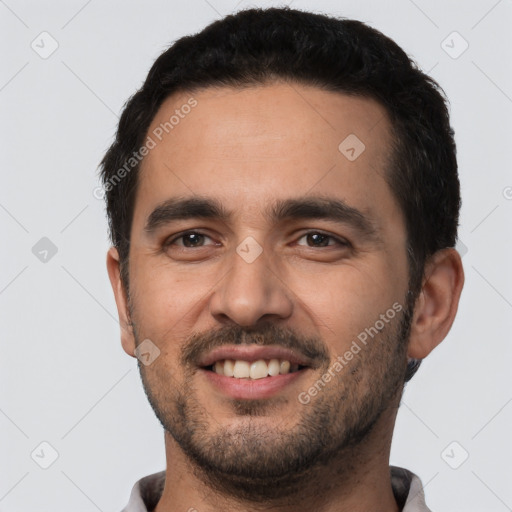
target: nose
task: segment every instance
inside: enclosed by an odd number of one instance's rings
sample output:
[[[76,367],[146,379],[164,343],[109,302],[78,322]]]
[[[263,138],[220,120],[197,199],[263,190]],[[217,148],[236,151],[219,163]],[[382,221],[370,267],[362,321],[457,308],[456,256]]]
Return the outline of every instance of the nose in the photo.
[[[220,323],[233,322],[241,326],[253,326],[262,321],[268,321],[288,318],[292,314],[293,308],[292,294],[276,270],[272,268],[264,250],[261,255],[252,262],[247,261],[237,253],[233,253],[229,271],[218,284],[212,295],[210,303],[210,312]]]

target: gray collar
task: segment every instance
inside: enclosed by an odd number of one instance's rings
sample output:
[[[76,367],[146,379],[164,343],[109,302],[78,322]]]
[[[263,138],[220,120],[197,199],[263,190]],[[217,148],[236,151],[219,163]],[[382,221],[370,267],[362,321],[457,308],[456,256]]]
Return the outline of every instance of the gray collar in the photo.
[[[392,487],[395,498],[402,512],[432,512],[426,505],[423,489],[420,479],[411,472],[406,469],[390,466],[391,480]],[[162,494],[165,481],[165,470],[145,477],[139,480],[133,487],[128,505],[124,508],[122,512],[152,512],[156,506]]]

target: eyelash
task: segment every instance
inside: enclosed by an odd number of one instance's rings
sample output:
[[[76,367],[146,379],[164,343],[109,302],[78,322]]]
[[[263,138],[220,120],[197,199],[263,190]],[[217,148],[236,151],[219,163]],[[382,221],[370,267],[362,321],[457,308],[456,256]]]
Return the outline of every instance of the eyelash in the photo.
[[[345,240],[321,231],[315,230],[311,230],[301,235],[301,237],[297,240],[299,240],[310,235],[320,235],[336,242],[339,246],[346,247],[351,247],[351,244]],[[191,230],[172,237],[164,242],[164,247],[168,247],[178,240],[182,239],[188,235],[198,235],[212,239],[209,236],[199,231]],[[328,245],[326,246],[317,246],[316,248],[332,247],[332,245]],[[185,249],[194,249],[194,247],[187,247],[183,246],[179,246]],[[315,248],[315,246],[306,246],[310,248]],[[203,245],[198,247],[204,247]]]

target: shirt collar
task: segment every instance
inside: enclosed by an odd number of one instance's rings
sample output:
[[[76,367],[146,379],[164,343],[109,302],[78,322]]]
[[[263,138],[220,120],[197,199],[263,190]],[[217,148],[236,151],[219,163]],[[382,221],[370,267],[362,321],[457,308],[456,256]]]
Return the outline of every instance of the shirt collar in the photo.
[[[414,474],[406,469],[393,466],[390,467],[392,489],[396,500],[401,509],[401,512],[431,512],[425,502],[425,498],[421,480]],[[136,482],[132,490],[128,504],[121,512],[152,512],[156,506],[162,494],[165,481],[165,470],[145,477]]]

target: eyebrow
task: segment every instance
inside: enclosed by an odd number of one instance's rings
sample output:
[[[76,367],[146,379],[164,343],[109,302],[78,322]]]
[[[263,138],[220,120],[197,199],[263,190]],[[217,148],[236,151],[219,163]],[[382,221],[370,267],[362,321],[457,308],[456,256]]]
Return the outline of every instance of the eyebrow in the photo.
[[[366,237],[377,240],[379,230],[373,221],[361,211],[349,205],[341,199],[326,197],[309,197],[278,200],[272,202],[264,213],[266,219],[274,223],[296,220],[322,219],[350,225]],[[220,221],[227,223],[236,215],[229,211],[216,199],[197,196],[195,197],[180,197],[168,199],[156,206],[147,219],[144,230],[148,234],[152,234],[160,228],[174,221],[192,219],[208,219]]]

